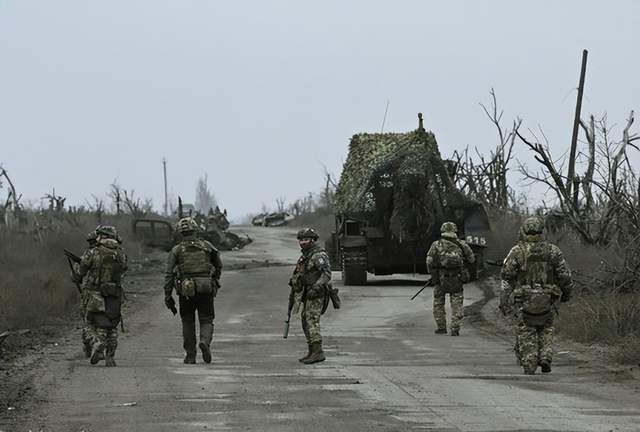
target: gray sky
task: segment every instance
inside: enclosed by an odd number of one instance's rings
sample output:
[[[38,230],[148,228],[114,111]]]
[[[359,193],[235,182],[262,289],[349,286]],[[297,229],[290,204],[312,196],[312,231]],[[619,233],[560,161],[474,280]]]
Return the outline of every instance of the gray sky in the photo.
[[[640,109],[639,52],[640,1],[327,1],[321,2],[293,1],[17,1],[0,0],[0,159],[26,200],[36,200],[53,187],[75,204],[94,194],[104,195],[113,179],[153,200],[158,209],[163,204],[162,156],[168,159],[170,189],[192,202],[197,178],[206,172],[217,199],[236,219],[260,209],[262,202],[273,207],[278,196],[292,200],[322,186],[323,164],[338,175],[347,153],[349,139],[355,132],[379,131],[387,99],[391,101],[385,131],[405,131],[417,127],[416,112],[423,111],[427,127],[435,132],[443,156],[469,145],[487,150],[496,144],[496,135],[477,102],[489,102],[489,89],[494,86],[508,122],[519,114],[528,128],[543,127],[558,155],[569,145],[582,48],[590,49],[583,114],[608,111],[610,120],[622,124],[630,109]]]

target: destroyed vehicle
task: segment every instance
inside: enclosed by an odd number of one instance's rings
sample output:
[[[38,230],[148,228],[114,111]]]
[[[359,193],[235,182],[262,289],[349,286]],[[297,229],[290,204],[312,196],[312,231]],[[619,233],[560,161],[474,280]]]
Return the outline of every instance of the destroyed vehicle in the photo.
[[[490,229],[487,214],[481,204],[465,197],[454,185],[440,154],[434,134],[424,129],[420,114],[418,129],[407,133],[363,133],[352,136],[349,152],[336,192],[335,232],[325,245],[337,269],[341,269],[345,285],[366,285],[368,272],[377,275],[387,275],[395,273],[427,273],[425,255],[433,242],[439,238],[442,222],[450,221],[456,222],[459,237],[466,239],[482,263],[482,254],[486,244],[486,236]]]
[[[293,219],[293,216],[286,212],[275,212],[273,213],[262,213],[252,218],[252,225],[257,226],[263,226],[270,227],[283,226],[287,225],[289,221]]]
[[[133,232],[137,239],[145,246],[155,248],[159,248],[167,251],[180,241],[181,237],[179,233],[174,230],[174,224],[166,220],[158,219],[135,219],[133,222]],[[241,236],[213,224],[208,224],[202,227],[197,233],[198,236],[209,241],[219,250],[232,250],[241,249],[253,241],[249,236]],[[229,227],[228,220],[224,226]]]

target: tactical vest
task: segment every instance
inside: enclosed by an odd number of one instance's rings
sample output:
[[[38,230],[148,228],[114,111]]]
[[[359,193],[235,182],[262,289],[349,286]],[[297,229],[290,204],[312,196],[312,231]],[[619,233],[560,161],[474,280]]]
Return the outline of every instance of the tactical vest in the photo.
[[[547,243],[541,241],[539,242],[526,242],[522,244],[522,248],[521,265],[517,277],[518,286],[514,294],[521,304],[521,309],[525,314],[533,316],[542,316],[550,313],[554,301],[560,296],[561,292],[555,283],[552,264],[549,260],[549,252]]]
[[[300,283],[304,286],[311,286],[319,279],[321,275],[321,271],[313,265],[314,259],[317,255],[321,253],[325,253],[325,249],[319,248],[314,250],[306,256],[301,257],[298,263],[298,279]]]
[[[177,265],[181,276],[198,275],[208,275],[213,271],[213,266],[211,263],[211,255],[214,251],[207,243],[200,239],[190,239],[188,240],[183,240],[178,247],[178,260]]]
[[[96,247],[95,266],[97,285],[111,284],[120,285],[125,268],[125,262],[126,258],[119,245],[114,245],[106,242]]]
[[[86,303],[87,319],[98,327],[112,328],[117,326],[120,320],[122,303],[122,278],[126,268],[126,256],[115,239],[102,240],[95,248],[91,272],[93,283],[89,286],[90,290],[86,292]]]
[[[179,283],[176,287],[178,294],[187,297],[193,297],[198,293],[209,294],[213,293],[215,295],[217,290],[210,278],[214,268],[211,262],[211,255],[215,252],[210,244],[200,239],[188,239],[182,241],[178,247],[177,256],[178,260],[177,264],[180,277]]]

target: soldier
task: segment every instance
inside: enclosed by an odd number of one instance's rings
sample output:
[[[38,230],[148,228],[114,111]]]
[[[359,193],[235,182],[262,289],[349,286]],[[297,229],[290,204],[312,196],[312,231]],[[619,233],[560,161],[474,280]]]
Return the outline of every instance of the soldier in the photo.
[[[571,272],[560,249],[556,246],[544,240],[542,221],[536,217],[530,217],[524,221],[521,231],[521,241],[511,249],[504,262],[501,276],[503,281],[500,299],[500,310],[506,315],[515,305],[516,313],[516,357],[523,368],[525,374],[534,374],[539,365],[543,373],[551,373],[553,330],[554,317],[553,310],[556,301],[566,302],[570,299],[572,288]]]
[[[214,304],[214,299],[220,287],[219,279],[221,275],[222,265],[218,250],[209,242],[196,236],[198,225],[191,217],[179,219],[177,230],[182,236],[182,240],[170,251],[167,262],[164,285],[165,299],[165,305],[175,313],[175,301],[171,295],[174,287],[179,297],[179,310],[182,323],[183,339],[183,346],[186,353],[184,364],[196,364],[196,334],[195,315],[197,311],[200,328],[200,341],[198,345],[205,363],[211,363],[211,345],[214,329],[213,321],[215,317]]]
[[[293,306],[295,314],[302,303],[301,321],[308,347],[308,353],[298,360],[306,365],[324,361],[325,357],[322,348],[322,337],[320,333],[320,318],[328,305],[331,276],[330,262],[326,251],[317,244],[319,237],[316,231],[312,228],[303,228],[298,232],[297,237],[302,254],[297,263],[290,281]]]
[[[120,245],[121,239],[114,226],[99,226],[96,230],[96,246],[88,249],[82,255],[77,274],[73,276],[75,282],[82,283],[86,325],[88,337],[91,341],[90,364],[96,364],[104,357],[106,366],[111,367],[117,366],[114,357],[118,342],[118,335],[117,326],[121,320],[121,312],[123,296],[122,283],[124,275],[127,269],[127,257]]]
[[[469,266],[475,264],[475,257],[472,250],[464,241],[457,238],[457,228],[454,222],[444,222],[441,227],[441,239],[434,242],[428,251],[426,261],[428,270],[434,282],[433,299],[433,315],[437,326],[435,334],[447,334],[446,323],[445,298],[448,292],[452,314],[451,321],[451,336],[459,336],[460,325],[463,318],[463,284],[470,280]]]
[[[86,290],[81,290],[81,315],[83,319],[83,325],[81,335],[84,353],[87,358],[91,357],[92,345],[92,332],[86,321],[86,309],[87,297],[85,294]],[[100,227],[99,225],[96,229],[88,233],[86,237],[86,241],[88,244],[88,248],[84,251],[86,253],[97,246],[97,231]],[[80,263],[74,265],[76,274],[79,270]]]

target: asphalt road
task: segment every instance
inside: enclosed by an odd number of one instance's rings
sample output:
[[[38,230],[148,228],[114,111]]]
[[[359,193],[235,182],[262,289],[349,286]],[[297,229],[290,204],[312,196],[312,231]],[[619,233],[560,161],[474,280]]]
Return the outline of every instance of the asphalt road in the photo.
[[[162,307],[161,274],[150,272],[131,277],[138,305],[126,320],[130,331],[121,337],[116,369],[90,365],[81,355],[75,336],[53,354],[37,384],[43,399],[28,412],[20,414],[13,424],[0,425],[0,431],[205,431],[209,430],[298,431],[395,431],[418,430],[453,431],[640,431],[640,397],[637,380],[564,354],[557,355],[552,375],[524,376],[514,360],[507,338],[465,325],[459,338],[435,334],[430,308],[431,296],[429,289],[413,302],[408,299],[420,286],[420,277],[375,278],[367,287],[342,287],[339,273],[334,273],[334,284],[340,288],[344,308],[327,312],[322,320],[327,362],[305,367],[296,360],[307,350],[298,319],[292,322],[290,338],[282,340],[290,267],[277,264],[292,264],[298,254],[291,229],[248,229],[256,241],[243,251],[229,253],[223,257],[228,266],[249,268],[224,272],[222,289],[216,301],[213,364],[183,365],[179,321]],[[482,293],[476,286],[465,288],[465,305],[481,299]]]

